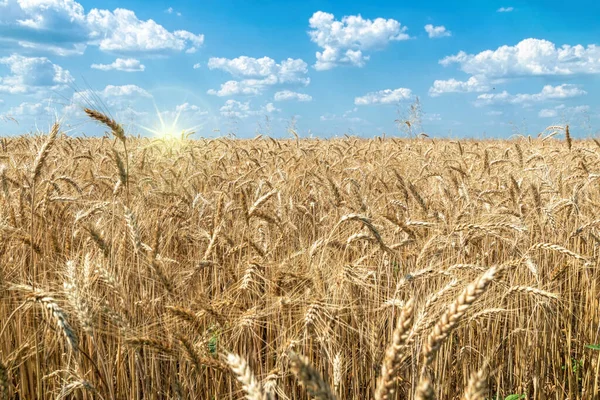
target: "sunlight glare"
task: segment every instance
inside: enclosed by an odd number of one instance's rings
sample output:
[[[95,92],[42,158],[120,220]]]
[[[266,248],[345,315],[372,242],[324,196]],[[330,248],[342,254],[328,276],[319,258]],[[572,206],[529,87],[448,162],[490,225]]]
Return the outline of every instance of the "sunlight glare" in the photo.
[[[158,108],[155,103],[154,105],[159,123],[153,127],[148,127],[140,125],[141,128],[155,135],[156,138],[165,140],[174,141],[185,140],[189,136],[194,133],[194,130],[198,127],[181,128],[178,124],[182,110],[178,110],[170,124],[165,123],[165,119],[163,117],[163,113]]]

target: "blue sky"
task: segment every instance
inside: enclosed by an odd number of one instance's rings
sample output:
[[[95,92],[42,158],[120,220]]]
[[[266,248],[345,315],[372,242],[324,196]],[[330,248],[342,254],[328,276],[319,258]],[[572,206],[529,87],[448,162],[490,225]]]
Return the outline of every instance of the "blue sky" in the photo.
[[[249,138],[261,133],[279,137],[288,136],[287,129],[292,125],[301,136],[330,137],[347,133],[365,136],[402,134],[394,120],[408,118],[407,109],[418,95],[422,109],[422,127],[414,126],[432,136],[473,137],[507,137],[515,133],[535,135],[551,124],[570,123],[575,136],[586,137],[596,133],[600,124],[600,47],[595,46],[600,36],[600,3],[593,1],[440,1],[418,2],[378,1],[172,1],[167,3],[148,1],[0,0],[0,134],[16,134],[45,129],[57,116],[71,134],[98,134],[99,128],[85,119],[80,107],[91,104],[107,110],[133,134],[154,135],[194,128],[199,136],[234,134]]]

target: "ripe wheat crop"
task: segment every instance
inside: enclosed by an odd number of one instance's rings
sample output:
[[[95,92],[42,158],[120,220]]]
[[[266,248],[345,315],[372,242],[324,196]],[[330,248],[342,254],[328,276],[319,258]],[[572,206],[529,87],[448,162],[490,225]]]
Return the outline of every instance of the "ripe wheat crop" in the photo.
[[[165,141],[130,137],[117,122],[92,109],[85,112],[110,130],[103,138],[68,138],[57,124],[45,135],[1,139],[0,149],[0,399],[432,399],[503,399],[514,394],[531,399],[593,399],[600,390],[600,354],[592,345],[600,343],[600,273],[598,269],[600,190],[600,149],[596,142],[553,137],[476,141],[396,138],[311,140],[231,139]]]

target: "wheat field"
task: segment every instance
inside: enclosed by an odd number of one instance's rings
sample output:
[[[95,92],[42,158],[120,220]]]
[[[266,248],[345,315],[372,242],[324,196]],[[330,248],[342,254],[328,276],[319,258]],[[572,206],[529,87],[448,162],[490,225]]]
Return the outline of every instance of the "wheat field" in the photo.
[[[600,241],[600,142],[572,139],[569,134],[507,140],[370,139],[282,140],[260,137],[250,140],[212,139],[170,141],[129,137],[117,122],[89,109],[87,114],[107,127],[103,138],[72,138],[62,133],[58,123],[48,133],[0,140],[0,399],[436,399],[593,399],[599,391],[599,279],[597,254]]]

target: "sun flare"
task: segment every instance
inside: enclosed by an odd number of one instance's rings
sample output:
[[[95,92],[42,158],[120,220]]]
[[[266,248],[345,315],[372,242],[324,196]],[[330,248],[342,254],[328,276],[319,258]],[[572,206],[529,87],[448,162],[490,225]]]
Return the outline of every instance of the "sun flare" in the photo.
[[[184,127],[180,122],[181,110],[178,110],[170,122],[166,122],[163,116],[164,112],[159,111],[155,104],[156,113],[158,120],[157,124],[152,127],[148,127],[140,125],[141,128],[153,134],[156,138],[165,140],[174,141],[184,140],[194,133],[194,132],[197,127]]]

